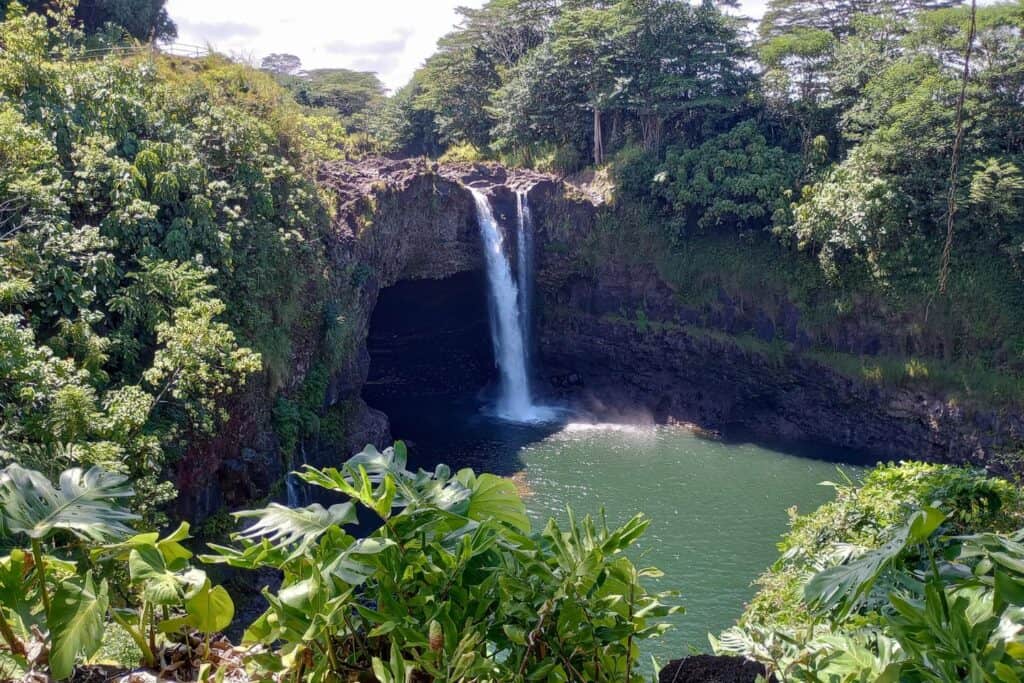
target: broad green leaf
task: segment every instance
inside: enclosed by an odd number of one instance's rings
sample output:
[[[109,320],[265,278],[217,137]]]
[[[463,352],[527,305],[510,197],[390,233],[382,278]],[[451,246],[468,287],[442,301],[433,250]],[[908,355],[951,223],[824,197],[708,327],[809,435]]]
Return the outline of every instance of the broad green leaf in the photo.
[[[22,533],[36,540],[46,539],[59,530],[68,531],[88,541],[100,542],[129,535],[133,532],[125,523],[139,518],[135,515],[119,507],[116,500],[130,497],[135,494],[128,484],[128,478],[93,467],[87,471],[77,468],[66,470],[60,475],[59,488],[55,488],[41,473],[12,464],[0,471],[0,517],[4,518],[0,526],[10,533]]]
[[[221,631],[229,626],[234,616],[234,604],[226,590],[221,586],[211,587],[208,581],[197,594],[186,601],[185,606],[188,616],[189,624],[201,633],[213,633]]]
[[[237,536],[254,541],[265,540],[275,549],[282,550],[294,547],[288,559],[293,559],[301,555],[323,534],[332,527],[355,523],[357,520],[355,508],[351,503],[336,504],[326,509],[321,504],[315,504],[301,508],[291,508],[275,503],[265,508],[234,513],[238,518],[256,518],[256,522]]]
[[[176,571],[181,569],[193,556],[192,552],[183,546],[180,542],[190,538],[189,531],[191,526],[186,522],[182,522],[177,529],[168,536],[158,541],[157,546],[161,553],[168,568]]]
[[[181,600],[183,588],[179,578],[172,572],[167,569],[162,555],[155,546],[143,546],[130,551],[128,561],[129,573],[132,583],[142,585],[143,593],[146,600],[159,605],[172,605],[177,603]]]
[[[34,613],[35,603],[32,599],[33,595],[25,581],[30,567],[26,562],[27,554],[23,551],[15,548],[7,557],[0,557],[0,606],[17,615],[25,632],[31,625],[40,625],[42,620],[41,614]]]
[[[59,680],[69,677],[73,671],[78,656],[90,657],[97,651],[102,643],[107,609],[109,604],[107,583],[103,580],[97,590],[91,570],[80,580],[71,580],[63,582],[53,596],[49,622],[52,640],[50,659],[51,672],[54,678]]]
[[[914,513],[906,524],[896,530],[892,537],[880,547],[846,563],[822,571],[812,577],[805,586],[804,597],[811,606],[824,611],[838,609],[838,616],[844,616],[868,593],[883,570],[893,562],[910,546],[924,541],[940,526],[946,515],[934,508],[925,508]]]
[[[494,520],[508,525],[524,533],[530,533],[530,522],[525,505],[519,496],[514,483],[507,479],[490,474],[483,474],[476,476],[469,470],[461,470],[455,478],[470,490],[469,506],[466,516],[478,521]]]

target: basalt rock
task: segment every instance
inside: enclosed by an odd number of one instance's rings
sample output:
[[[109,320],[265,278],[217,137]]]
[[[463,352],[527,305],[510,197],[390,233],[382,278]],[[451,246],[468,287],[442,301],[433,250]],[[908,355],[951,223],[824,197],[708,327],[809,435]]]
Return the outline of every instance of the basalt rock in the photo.
[[[598,228],[599,209],[573,191],[552,194],[541,191],[532,200],[539,227],[538,290],[542,297],[539,341],[545,374],[560,395],[599,416],[652,419],[660,423],[682,422],[725,433],[738,431],[764,441],[802,442],[819,446],[821,454],[850,459],[856,453],[867,460],[914,459],[981,465],[1002,473],[1006,468],[1004,454],[1020,450],[1024,440],[1024,416],[1019,411],[960,405],[941,396],[882,386],[847,377],[805,353],[816,343],[801,324],[800,313],[791,302],[774,302],[772,315],[756,302],[738,302],[730,292],[721,289],[713,303],[688,301],[660,277],[654,264],[638,263],[633,254],[603,253],[599,263],[580,259],[589,235]],[[851,334],[843,348],[866,354],[876,353],[889,342],[874,335]],[[743,344],[739,336],[761,341],[768,351]]]
[[[652,264],[627,253],[590,254],[588,238],[614,220],[614,208],[604,207],[602,186],[491,164],[440,164],[422,159],[325,164],[317,180],[332,200],[332,223],[324,242],[327,268],[355,288],[355,302],[345,314],[352,345],[327,383],[322,409],[344,416],[342,441],[310,443],[304,450],[311,464],[334,465],[366,444],[387,445],[391,437],[386,416],[366,404],[362,396],[369,363],[366,347],[370,318],[382,288],[483,270],[484,262],[471,188],[486,193],[507,236],[515,233],[518,191],[528,193],[535,229],[539,359],[552,391],[606,417],[646,415],[662,422],[685,421],[713,430],[740,427],[760,438],[795,440],[862,451],[878,458],[915,458],[984,464],[997,469],[996,457],[1024,443],[1024,421],[1019,413],[960,407],[937,396],[884,388],[854,380],[810,359],[805,352],[823,341],[810,336],[795,305],[776,300],[770,309],[723,289],[713,301],[689,301],[667,283]],[[293,331],[294,356],[285,387],[250,386],[237,397],[230,424],[215,437],[192,444],[178,471],[179,513],[192,521],[271,493],[290,459],[280,455],[272,424],[273,407],[279,391],[295,394],[306,379],[325,342],[317,329]],[[833,349],[873,355],[891,344],[880,327],[849,325],[832,344]],[[768,355],[737,344],[738,334],[773,345],[779,351]],[[312,310],[324,302],[302,300]],[[506,248],[514,251],[516,240],[506,239]]]

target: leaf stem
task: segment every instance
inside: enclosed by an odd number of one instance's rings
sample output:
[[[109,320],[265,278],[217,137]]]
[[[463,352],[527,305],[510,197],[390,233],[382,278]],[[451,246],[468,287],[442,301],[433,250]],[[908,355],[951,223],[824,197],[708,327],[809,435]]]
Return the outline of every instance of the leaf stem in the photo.
[[[23,656],[27,655],[24,643],[17,637],[3,613],[3,609],[0,607],[0,634],[7,644],[13,655],[18,656]]]
[[[629,589],[629,597],[628,618],[630,627],[630,631],[626,645],[626,681],[632,681],[632,650],[634,638],[634,634],[636,629],[634,622],[634,613],[635,587],[637,579],[634,571],[632,578],[632,582]]]
[[[45,565],[41,544],[38,539],[32,539],[31,544],[34,562],[36,566],[39,587],[45,615],[48,627],[50,618],[51,606],[49,595],[47,591]]]
[[[108,611],[114,621],[123,629],[127,632],[139,648],[143,655],[143,663],[146,667],[151,668],[155,667],[156,663],[155,656],[147,641],[145,636],[137,629],[130,624],[123,618],[111,607]]]

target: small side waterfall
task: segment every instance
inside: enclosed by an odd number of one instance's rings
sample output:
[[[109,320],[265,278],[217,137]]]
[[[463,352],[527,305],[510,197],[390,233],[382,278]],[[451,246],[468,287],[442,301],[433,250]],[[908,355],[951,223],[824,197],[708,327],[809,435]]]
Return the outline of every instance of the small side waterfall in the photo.
[[[527,328],[523,323],[529,319],[523,313],[524,302],[520,298],[516,281],[512,277],[511,268],[503,247],[504,238],[486,195],[475,189],[469,188],[474,198],[479,226],[483,243],[490,296],[491,328],[496,360],[500,373],[500,390],[497,408],[498,416],[512,421],[533,422],[550,419],[552,410],[533,404],[531,393],[524,332]],[[521,228],[519,240],[523,240]]]
[[[531,357],[533,349],[532,339],[533,325],[532,315],[533,263],[533,226],[527,194],[526,190],[518,190],[517,195],[517,276],[519,312],[527,370],[531,369]]]
[[[307,505],[311,502],[310,498],[309,485],[298,477],[294,472],[290,472],[285,476],[286,494],[286,502],[288,507],[293,509]],[[300,441],[298,452],[298,462],[293,461],[292,465],[295,471],[301,471],[307,463],[307,458],[304,446]]]

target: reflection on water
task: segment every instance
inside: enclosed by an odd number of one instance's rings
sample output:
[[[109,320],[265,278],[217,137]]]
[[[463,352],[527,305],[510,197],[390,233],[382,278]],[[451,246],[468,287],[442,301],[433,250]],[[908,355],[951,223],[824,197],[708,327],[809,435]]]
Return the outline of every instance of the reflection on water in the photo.
[[[516,425],[483,416],[474,397],[430,401],[389,399],[387,405],[373,404],[390,414],[394,436],[410,442],[410,465],[431,469],[437,462],[510,476],[524,496],[531,517],[538,523],[551,516],[563,517],[567,504],[579,513],[597,514],[603,506],[610,524],[621,523],[641,511],[653,520],[634,557],[642,566],[657,566],[666,573],[654,588],[679,591],[687,613],[674,617],[675,629],[662,639],[643,648],[663,662],[686,654],[688,645],[707,650],[706,632],[716,632],[732,624],[754,592],[751,582],[777,557],[776,543],[787,526],[787,509],[793,505],[806,512],[831,498],[831,490],[817,484],[840,477],[828,459],[847,459],[850,454],[815,451],[818,460],[739,441],[705,439],[681,428],[591,424],[579,421],[560,425]],[[851,476],[857,475],[858,467],[842,467]]]

